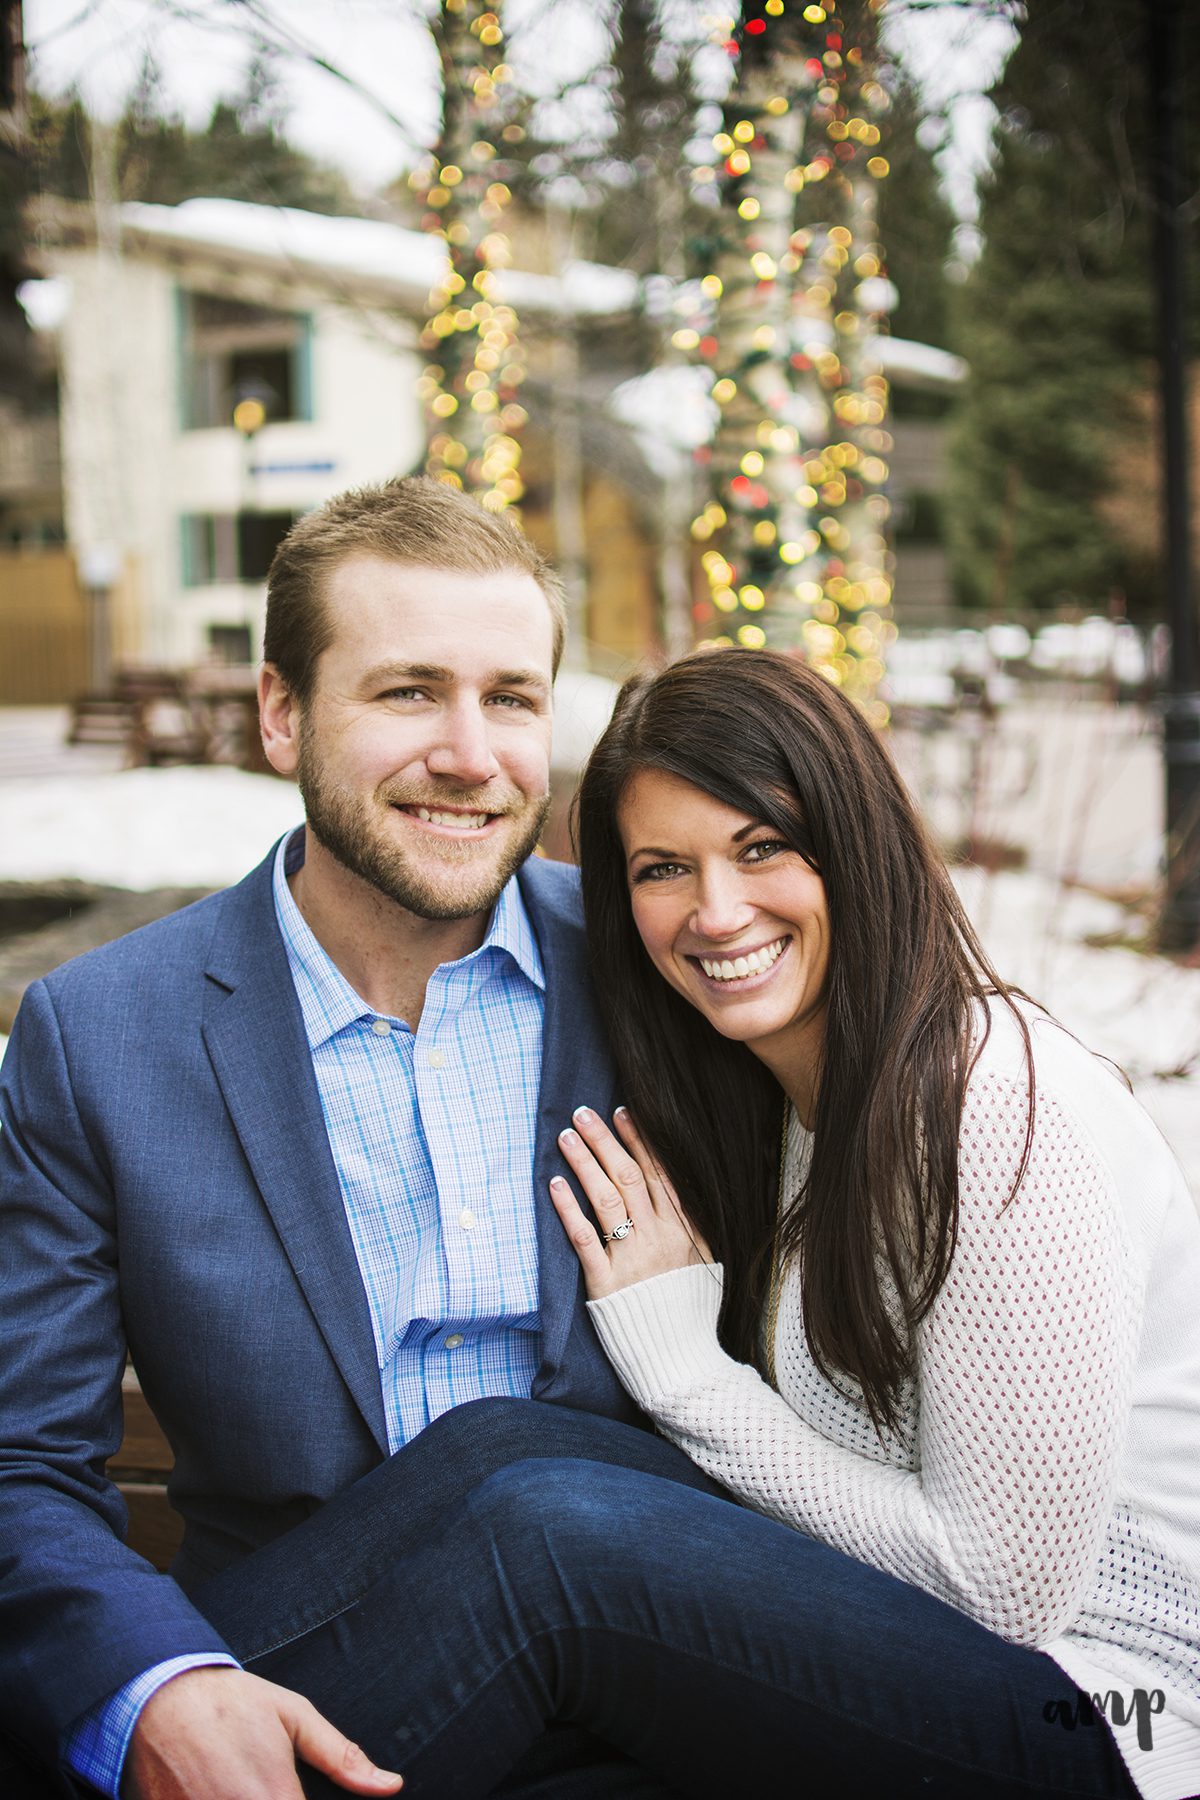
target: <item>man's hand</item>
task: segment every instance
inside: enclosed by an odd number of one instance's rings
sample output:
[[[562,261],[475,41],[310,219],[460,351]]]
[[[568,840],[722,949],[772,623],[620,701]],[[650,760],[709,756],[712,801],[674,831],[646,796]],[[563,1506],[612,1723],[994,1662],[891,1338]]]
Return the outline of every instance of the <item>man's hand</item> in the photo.
[[[338,1785],[358,1795],[392,1795],[401,1787],[401,1777],[378,1768],[300,1694],[226,1665],[188,1670],[165,1683],[147,1702],[136,1725],[125,1764],[121,1793],[129,1800],[303,1800],[295,1766],[297,1758],[323,1772]]]

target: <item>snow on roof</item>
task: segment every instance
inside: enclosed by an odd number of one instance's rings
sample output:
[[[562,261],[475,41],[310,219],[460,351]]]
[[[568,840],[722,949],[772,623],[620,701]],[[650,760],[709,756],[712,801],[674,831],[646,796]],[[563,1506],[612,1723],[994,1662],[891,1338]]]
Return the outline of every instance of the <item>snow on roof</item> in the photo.
[[[607,409],[633,432],[650,467],[664,476],[678,469],[682,455],[710,441],[718,421],[718,407],[709,394],[715,377],[709,368],[693,364],[664,364],[619,384],[608,397]],[[964,380],[968,368],[964,360],[941,349],[904,339],[879,337],[874,346],[885,374],[910,375],[922,385],[953,386]]]
[[[217,198],[195,198],[174,207],[130,202],[121,207],[122,224],[146,237],[269,258],[301,270],[358,277],[392,285],[422,301],[445,270],[445,254],[432,235],[383,221],[333,216]],[[570,262],[557,277],[510,269],[499,272],[497,290],[501,298],[524,310],[547,313],[608,314],[628,311],[637,298],[638,280],[631,272],[583,262]]]
[[[679,466],[681,452],[689,453],[712,438],[720,410],[711,397],[712,375],[707,368],[679,363],[664,365],[620,383],[608,397],[607,410],[631,429],[650,467],[660,474],[669,474]]]
[[[964,359],[940,348],[904,338],[880,336],[875,345],[883,371],[888,375],[905,374],[931,385],[953,387],[963,383],[968,372],[968,365]]]

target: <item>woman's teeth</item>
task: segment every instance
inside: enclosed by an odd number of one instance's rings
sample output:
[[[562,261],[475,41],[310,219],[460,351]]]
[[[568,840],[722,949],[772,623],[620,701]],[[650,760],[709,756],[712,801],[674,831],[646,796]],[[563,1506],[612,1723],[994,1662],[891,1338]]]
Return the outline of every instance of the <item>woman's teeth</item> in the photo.
[[[701,957],[697,959],[705,973],[711,980],[726,981],[741,978],[761,972],[772,965],[782,953],[788,940],[784,937],[767,946],[743,956],[728,960],[715,961]]]
[[[417,805],[411,809],[422,821],[435,823],[441,826],[465,830],[470,829],[480,829],[487,824],[491,815],[486,813],[469,814],[434,811]]]

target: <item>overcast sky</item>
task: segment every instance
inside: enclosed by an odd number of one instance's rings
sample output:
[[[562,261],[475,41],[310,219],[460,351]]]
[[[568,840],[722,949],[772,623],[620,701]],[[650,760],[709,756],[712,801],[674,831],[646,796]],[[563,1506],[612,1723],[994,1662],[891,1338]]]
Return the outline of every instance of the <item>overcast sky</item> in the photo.
[[[149,49],[162,69],[168,99],[195,125],[205,122],[215,98],[236,89],[258,34],[286,52],[279,64],[291,106],[289,136],[301,146],[344,169],[359,187],[379,186],[410,165],[435,134],[438,114],[438,72],[418,0],[192,0],[24,0],[25,32],[35,86],[55,95],[77,86],[89,108],[105,117],[118,114]],[[999,69],[1012,41],[1008,26],[979,18],[952,0],[943,8],[895,18],[892,27],[932,102],[950,108],[954,137],[947,163],[948,188],[960,211],[969,211],[973,171],[985,160],[991,107],[980,97]],[[512,61],[529,86],[583,72],[596,60],[601,40],[594,5],[574,0],[508,0],[505,12],[514,30]],[[710,10],[704,0],[668,0],[680,14],[701,17]],[[311,50],[333,63],[350,81],[342,82],[305,59]]]

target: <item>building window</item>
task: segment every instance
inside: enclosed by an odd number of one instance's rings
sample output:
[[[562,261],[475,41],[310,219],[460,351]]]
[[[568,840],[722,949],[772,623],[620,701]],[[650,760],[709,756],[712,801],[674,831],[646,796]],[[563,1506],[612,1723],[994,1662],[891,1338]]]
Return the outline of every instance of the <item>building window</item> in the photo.
[[[236,514],[192,514],[182,516],[182,557],[184,586],[195,587],[219,583],[264,582],[276,547],[293,523],[296,515],[290,512],[243,512]]]
[[[310,322],[307,316],[207,294],[182,291],[180,298],[181,386],[182,417],[185,430],[231,425],[234,409],[241,400],[256,399],[263,404],[267,422],[311,419],[310,376]]]

